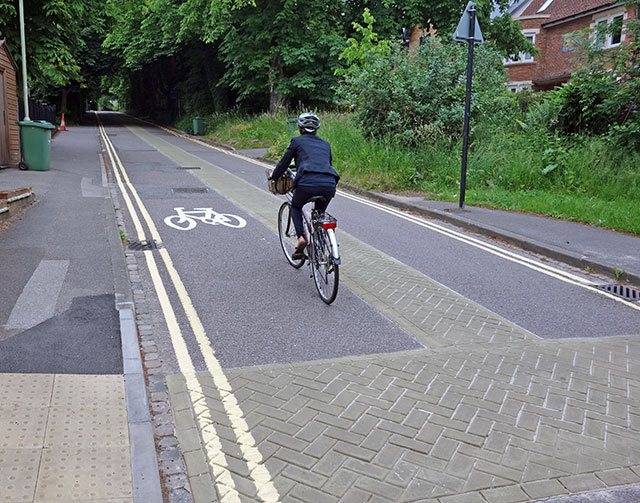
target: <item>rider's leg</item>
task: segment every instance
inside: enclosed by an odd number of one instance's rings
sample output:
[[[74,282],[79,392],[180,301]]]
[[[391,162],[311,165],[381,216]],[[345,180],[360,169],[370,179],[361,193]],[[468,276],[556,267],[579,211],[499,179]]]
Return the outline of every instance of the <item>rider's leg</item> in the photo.
[[[304,187],[297,187],[294,191],[291,203],[291,215],[294,225],[299,245],[305,242],[303,228],[302,208],[309,198],[316,194]]]

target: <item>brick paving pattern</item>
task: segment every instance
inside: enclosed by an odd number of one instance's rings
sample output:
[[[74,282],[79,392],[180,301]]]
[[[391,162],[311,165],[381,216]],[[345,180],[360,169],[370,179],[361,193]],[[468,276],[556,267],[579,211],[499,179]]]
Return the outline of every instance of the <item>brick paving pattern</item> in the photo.
[[[487,347],[481,345],[298,364],[233,370],[226,373],[283,501],[343,501],[522,502],[596,489],[640,482],[640,367],[640,341],[630,338],[530,341]],[[167,379],[180,440],[191,479],[197,479],[204,495],[213,496],[213,487],[203,455],[183,376],[172,376]],[[238,459],[232,431],[210,377],[205,373],[198,375],[213,427],[218,431],[227,458],[236,460],[229,465],[240,491],[246,501],[256,501],[255,487],[247,483],[247,466]],[[206,501],[195,492],[194,501]]]
[[[463,343],[488,343],[505,344],[535,336],[483,307],[463,297],[406,265],[345,233],[339,233],[343,261],[341,281],[353,291],[395,322],[427,347],[434,348]]]

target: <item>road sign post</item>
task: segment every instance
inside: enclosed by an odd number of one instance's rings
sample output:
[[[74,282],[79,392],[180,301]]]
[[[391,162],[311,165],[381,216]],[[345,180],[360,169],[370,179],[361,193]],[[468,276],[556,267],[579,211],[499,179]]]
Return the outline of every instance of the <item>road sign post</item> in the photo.
[[[474,45],[477,43],[482,43],[483,39],[477,19],[476,14],[476,3],[469,2],[454,34],[454,41],[468,42],[468,54],[466,84],[465,110],[464,117],[463,140],[462,162],[461,173],[460,190],[459,207],[463,209],[465,200],[468,145],[470,114]]]

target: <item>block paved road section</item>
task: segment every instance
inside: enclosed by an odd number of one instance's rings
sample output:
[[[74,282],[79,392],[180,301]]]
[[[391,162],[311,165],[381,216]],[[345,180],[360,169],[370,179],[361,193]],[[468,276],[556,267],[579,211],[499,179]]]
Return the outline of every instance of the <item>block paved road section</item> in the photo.
[[[0,502],[5,503],[133,503],[127,415],[124,399],[124,377],[119,375],[0,374]]]
[[[463,343],[490,343],[503,344],[534,337],[531,333],[422,274],[418,271],[398,261],[348,234],[340,233],[339,237],[343,259],[341,282],[429,348],[435,348]]]
[[[508,344],[478,344],[392,354],[230,370],[226,374],[282,501],[319,503],[343,501],[465,503],[511,503],[543,500],[553,497],[640,482],[640,338],[620,337],[603,339],[553,340],[528,339]],[[196,503],[216,501],[215,491],[183,376],[170,376],[167,380],[179,437]],[[207,408],[205,422],[219,434],[226,459],[243,501],[259,501],[210,375],[197,375]]]

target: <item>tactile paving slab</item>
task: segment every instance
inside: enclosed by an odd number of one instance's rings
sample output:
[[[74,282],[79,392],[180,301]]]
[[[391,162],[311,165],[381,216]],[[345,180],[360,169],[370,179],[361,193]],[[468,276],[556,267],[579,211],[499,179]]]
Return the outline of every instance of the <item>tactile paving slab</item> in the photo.
[[[35,502],[40,503],[60,502],[97,501],[109,498],[132,498],[131,476],[128,450],[121,447],[80,448],[72,449],[52,448],[44,451],[41,463]]]
[[[43,444],[48,412],[47,407],[14,407],[12,408],[0,407],[0,448],[41,448]]]
[[[52,406],[61,406],[78,408],[85,407],[118,407],[123,403],[125,395],[123,377],[119,375],[67,375],[56,375],[53,389]]]
[[[53,374],[0,374],[0,406],[4,408],[12,408],[21,406],[26,407],[47,407],[50,403],[54,379]]]
[[[84,447],[111,447],[122,446],[123,450],[128,448],[128,427],[126,411],[123,407],[97,408],[72,408],[55,406],[50,409],[45,441],[45,447],[77,448]]]
[[[125,400],[123,376],[28,374],[0,374],[0,503],[133,503],[127,415]]]
[[[33,501],[36,485],[37,475],[42,451],[38,448],[8,449],[0,448],[0,503],[20,503]]]

